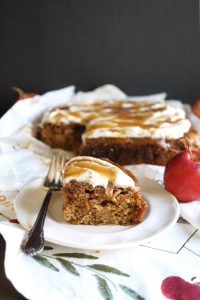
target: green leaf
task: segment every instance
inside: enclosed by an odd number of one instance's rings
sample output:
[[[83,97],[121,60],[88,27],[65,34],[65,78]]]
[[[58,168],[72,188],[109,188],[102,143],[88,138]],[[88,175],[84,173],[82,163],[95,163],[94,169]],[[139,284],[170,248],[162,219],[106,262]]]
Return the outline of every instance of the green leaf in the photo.
[[[37,262],[46,267],[57,272],[59,272],[59,269],[55,267],[52,263],[48,262],[50,261],[44,257],[40,255],[36,255],[36,256],[31,257],[37,261]]]
[[[104,279],[97,275],[93,275],[96,277],[99,291],[102,296],[104,299],[105,300],[112,300],[113,298],[113,296],[111,290],[108,285],[105,279]]]
[[[74,275],[79,276],[80,276],[79,272],[77,271],[75,267],[74,267],[70,261],[60,258],[56,258],[57,262],[58,260],[64,268],[66,270]]]
[[[137,293],[133,290],[128,287],[123,285],[119,285],[122,290],[129,296],[133,299],[136,300],[145,300],[145,298],[144,298]]]
[[[103,264],[94,264],[92,265],[87,265],[88,268],[89,266],[89,268],[97,270],[108,273],[111,273],[123,276],[130,277],[130,275],[119,270],[113,267],[108,266]]]
[[[57,253],[52,255],[56,256],[65,257],[78,258],[83,259],[81,258],[90,259],[98,259],[98,257],[90,255],[89,255],[82,253]]]
[[[55,248],[48,246],[44,246],[44,250],[53,250]]]

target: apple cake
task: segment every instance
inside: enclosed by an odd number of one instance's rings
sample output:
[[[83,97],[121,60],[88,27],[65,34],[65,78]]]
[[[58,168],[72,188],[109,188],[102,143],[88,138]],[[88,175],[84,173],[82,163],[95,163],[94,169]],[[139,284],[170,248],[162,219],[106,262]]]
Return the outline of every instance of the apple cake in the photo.
[[[192,150],[200,150],[200,136],[195,130],[191,128],[191,123],[186,117],[185,111],[181,107],[176,107],[163,101],[153,101],[145,100],[135,101],[131,99],[126,100],[108,101],[98,101],[76,104],[71,104],[66,107],[56,108],[46,114],[38,128],[37,137],[44,142],[53,147],[58,147],[72,151],[76,154],[96,157],[98,158],[105,157],[122,165],[138,163],[144,163],[162,165],[166,165],[167,161],[179,152],[188,148],[188,142]]]
[[[64,209],[64,217],[67,222],[74,224],[83,224],[94,225],[103,224],[130,225],[140,223],[144,216],[147,204],[142,198],[137,179],[133,176],[131,172],[106,159],[102,159],[86,156],[80,156],[73,158],[67,162],[62,173],[64,200],[63,211]]]

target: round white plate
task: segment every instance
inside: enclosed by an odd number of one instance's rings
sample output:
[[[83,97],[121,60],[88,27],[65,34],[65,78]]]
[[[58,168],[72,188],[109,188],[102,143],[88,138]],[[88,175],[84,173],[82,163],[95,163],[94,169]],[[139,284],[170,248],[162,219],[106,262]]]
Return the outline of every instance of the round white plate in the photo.
[[[44,226],[44,235],[46,240],[57,244],[82,249],[94,250],[113,249],[133,246],[133,245],[147,241],[154,237],[158,236],[169,230],[176,222],[179,216],[179,206],[174,196],[169,193],[160,185],[152,180],[145,178],[140,178],[139,183],[141,187],[143,197],[148,203],[148,208],[144,218],[140,224],[132,226],[101,225],[97,226],[89,225],[73,225],[65,222],[62,209],[63,197],[61,192],[55,192],[51,200]],[[20,223],[25,229],[29,230],[33,225],[46,192],[42,185],[43,181],[44,180],[38,179],[22,190],[21,190],[16,199],[14,205],[15,212]]]

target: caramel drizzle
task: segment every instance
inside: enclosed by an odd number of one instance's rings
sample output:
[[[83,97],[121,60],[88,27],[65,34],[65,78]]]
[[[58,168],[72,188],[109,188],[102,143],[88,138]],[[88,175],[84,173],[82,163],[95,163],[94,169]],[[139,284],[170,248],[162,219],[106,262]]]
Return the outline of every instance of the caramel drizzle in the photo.
[[[59,121],[62,122],[63,118],[67,120],[71,117],[73,117],[77,119],[80,124],[86,125],[86,130],[84,134],[85,138],[91,135],[94,131],[103,129],[107,129],[112,132],[117,132],[121,134],[126,134],[126,128],[129,127],[140,127],[140,128],[153,131],[161,127],[165,123],[170,124],[174,124],[182,120],[179,116],[175,114],[171,116],[164,114],[160,116],[155,116],[155,112],[164,112],[167,108],[166,104],[162,102],[157,101],[153,101],[149,102],[145,101],[136,102],[128,100],[129,101],[117,101],[113,102],[101,101],[92,102],[84,105],[82,104],[76,104],[68,107],[63,108],[58,108],[56,113],[56,110],[51,111],[56,115],[52,115],[52,121],[58,123]]]
[[[86,134],[97,129],[108,128],[109,130],[112,129],[117,128],[121,129],[123,127],[140,127],[144,129],[159,128],[160,128],[161,124],[165,123],[174,124],[182,120],[181,118],[177,118],[173,120],[171,118],[167,117],[164,119],[164,117],[161,121],[157,120],[154,120],[152,124],[152,122],[148,123],[144,123],[144,120],[146,119],[141,118],[140,120],[136,118],[134,119],[135,118],[126,119],[126,117],[122,118],[118,118],[110,120],[111,121],[98,122],[91,124],[87,127]]]
[[[85,171],[87,169],[94,171],[103,176],[108,178],[108,181],[114,183],[116,178],[116,167],[108,166],[100,162],[88,160],[89,159],[81,159],[83,160],[79,160],[73,161],[68,165],[64,171],[63,177],[65,178],[70,177],[74,177],[82,175]]]
[[[166,105],[161,102],[143,102],[145,101],[140,102],[126,101],[128,102],[122,101],[118,101],[110,103],[103,101],[101,102],[97,102],[90,104],[87,106],[79,105],[75,105],[64,109],[60,108],[56,114],[56,110],[53,110],[54,115],[50,116],[54,122],[59,122],[62,118],[66,118],[66,120],[71,116],[79,119],[82,124],[87,125],[92,121],[100,117],[103,118],[115,118],[121,116],[121,118],[136,118],[142,121],[153,114],[154,112],[159,111],[163,111],[166,109]],[[159,104],[159,107],[153,107],[158,104]],[[138,110],[142,108],[142,111],[138,111]]]

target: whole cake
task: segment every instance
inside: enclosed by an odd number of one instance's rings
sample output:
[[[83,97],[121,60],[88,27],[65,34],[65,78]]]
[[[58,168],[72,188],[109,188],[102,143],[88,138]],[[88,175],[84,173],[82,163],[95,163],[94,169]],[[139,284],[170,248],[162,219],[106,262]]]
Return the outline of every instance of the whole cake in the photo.
[[[116,101],[95,101],[86,103],[72,104],[66,107],[56,108],[49,112],[47,112],[38,128],[37,135],[38,138],[51,146],[73,151],[77,154],[98,157],[106,157],[113,161],[123,165],[137,163],[145,163],[161,165],[165,165],[169,159],[180,151],[188,148],[189,142],[191,149],[200,149],[200,138],[198,133],[191,128],[191,123],[186,117],[185,112],[182,108],[171,105],[163,101],[135,101],[131,99]]]
[[[68,161],[65,166],[62,174],[63,180],[64,203],[63,207],[65,220],[70,223],[75,224],[88,224],[92,225],[107,224],[130,225],[140,223],[144,216],[145,211],[147,207],[147,203],[142,199],[140,190],[137,179],[132,174],[132,173],[108,160],[85,156],[78,156]]]

